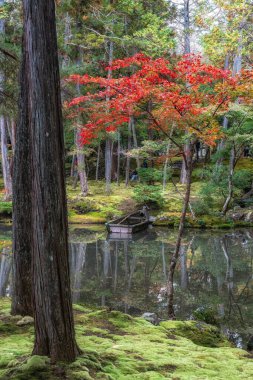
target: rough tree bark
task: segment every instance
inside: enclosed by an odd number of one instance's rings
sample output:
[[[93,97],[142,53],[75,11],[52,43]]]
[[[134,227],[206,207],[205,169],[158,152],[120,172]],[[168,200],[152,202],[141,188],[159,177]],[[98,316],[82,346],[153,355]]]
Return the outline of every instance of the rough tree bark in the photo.
[[[60,90],[59,66],[58,59],[54,0],[43,2],[39,0],[23,0],[25,41],[24,49],[27,54],[26,76],[29,93],[29,129],[31,136],[32,192],[32,263],[33,297],[35,324],[35,341],[33,354],[49,356],[52,361],[74,361],[79,351],[75,341],[71,294],[68,255],[67,219],[65,184],[64,177],[64,148]]]
[[[31,265],[31,241],[32,237],[31,218],[31,177],[32,179],[31,168],[30,139],[28,112],[28,87],[27,58],[24,48],[20,72],[20,84],[19,107],[19,112],[16,133],[16,140],[13,167],[13,252],[14,256],[13,271],[14,275],[13,278],[12,315],[33,315],[32,294]]]

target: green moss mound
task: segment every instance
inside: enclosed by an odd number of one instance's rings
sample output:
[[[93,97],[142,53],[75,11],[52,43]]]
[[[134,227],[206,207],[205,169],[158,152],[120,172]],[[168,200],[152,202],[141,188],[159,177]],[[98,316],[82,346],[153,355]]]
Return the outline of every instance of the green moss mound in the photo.
[[[135,318],[119,312],[105,309],[92,309],[79,305],[74,307],[75,312],[77,341],[83,353],[73,364],[56,363],[52,365],[47,357],[30,356],[33,344],[33,329],[29,327],[16,327],[17,318],[9,317],[7,305],[10,301],[2,300],[0,304],[0,310],[4,310],[0,315],[1,326],[9,325],[0,338],[0,380],[29,380],[56,380],[60,379],[79,380],[91,380],[95,379],[108,380],[155,380],[172,379],[176,380],[229,379],[248,379],[253,378],[253,361],[245,351],[231,347],[227,341],[216,328],[201,322],[165,321],[159,326],[154,326],[141,318]]]

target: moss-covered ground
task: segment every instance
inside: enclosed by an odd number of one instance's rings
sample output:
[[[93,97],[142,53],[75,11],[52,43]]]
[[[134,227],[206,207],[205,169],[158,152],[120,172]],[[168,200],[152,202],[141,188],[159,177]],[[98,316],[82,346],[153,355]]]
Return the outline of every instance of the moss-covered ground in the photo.
[[[5,299],[0,301],[0,380],[55,380],[59,379],[80,380],[104,379],[111,380],[138,380],[160,380],[164,379],[185,380],[224,379],[228,380],[249,379],[253,378],[253,358],[245,351],[231,347],[231,346],[215,327],[199,322],[166,321],[157,326],[153,325],[141,318],[135,318],[119,312],[103,309],[91,310],[79,305],[75,306],[76,333],[78,343],[83,352],[81,356],[73,363],[69,365],[61,363],[51,364],[47,357],[30,356],[33,344],[33,327],[29,326],[18,327],[16,324],[19,317],[11,317],[9,313],[10,301]]]

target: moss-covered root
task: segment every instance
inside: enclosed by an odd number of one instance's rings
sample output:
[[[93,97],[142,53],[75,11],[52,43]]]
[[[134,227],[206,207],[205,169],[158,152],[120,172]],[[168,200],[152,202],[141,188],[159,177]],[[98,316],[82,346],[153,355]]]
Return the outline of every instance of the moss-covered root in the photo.
[[[27,326],[17,326],[17,321],[7,315],[5,302],[5,313],[0,316],[1,323],[0,336],[0,379],[29,380],[54,380],[58,379],[85,380],[99,379],[104,380],[145,380],[176,379],[181,380],[228,379],[232,380],[253,378],[253,360],[245,351],[233,348],[219,332],[215,327],[193,321],[189,322],[173,321],[162,322],[160,326],[154,326],[140,318],[135,318],[119,312],[102,309],[96,310],[91,310],[81,306],[75,307],[76,319],[76,330],[78,343],[84,353],[73,363],[69,365],[59,363],[53,366],[47,357],[29,356],[32,348],[33,335],[32,328]]]

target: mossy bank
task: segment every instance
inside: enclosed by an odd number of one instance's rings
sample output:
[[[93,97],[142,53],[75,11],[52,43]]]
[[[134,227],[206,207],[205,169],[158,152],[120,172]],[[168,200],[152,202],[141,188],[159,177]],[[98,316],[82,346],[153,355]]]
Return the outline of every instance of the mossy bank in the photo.
[[[119,186],[116,184],[112,184],[112,192],[108,195],[105,194],[105,185],[103,181],[90,181],[89,192],[86,197],[82,197],[78,189],[74,190],[71,185],[67,185],[68,203],[68,218],[70,224],[103,224],[109,220],[131,212],[143,206],[134,199],[133,195],[135,184],[131,184],[127,189],[123,183]],[[210,209],[210,213],[205,213],[205,210],[193,218],[189,212],[187,216],[186,225],[188,228],[213,229],[222,229],[240,227],[249,227],[253,226],[253,209],[242,209],[245,215],[241,215],[237,209],[236,216],[233,221],[233,214],[230,212],[227,217],[223,217],[219,212],[217,207],[214,209]],[[172,228],[179,225],[182,206],[182,196],[184,189],[184,185],[177,185],[178,189],[181,193],[175,192],[173,185],[168,185],[164,194],[164,204],[158,209],[151,207],[150,213],[155,217],[154,225],[159,226],[164,226]],[[0,200],[0,219],[5,222],[11,222],[12,206],[12,202],[5,202]],[[192,184],[192,191],[191,202],[193,205],[200,200],[199,190],[201,185],[198,181]],[[246,217],[250,214],[250,218]]]
[[[33,344],[33,326],[28,324],[21,326],[16,325],[20,317],[10,317],[9,312],[10,302],[6,299],[0,301],[0,337],[0,380],[8,380],[54,380],[58,379],[81,380],[99,379],[103,380],[140,379],[155,380],[170,379],[179,380],[228,379],[232,380],[253,378],[253,358],[245,351],[233,348],[215,327],[199,322],[166,321],[157,326],[153,325],[141,318],[134,318],[116,311],[109,311],[105,309],[92,310],[81,306],[75,306],[76,333],[78,343],[83,353],[75,362],[69,365],[61,363],[52,365],[47,357],[30,356]]]

